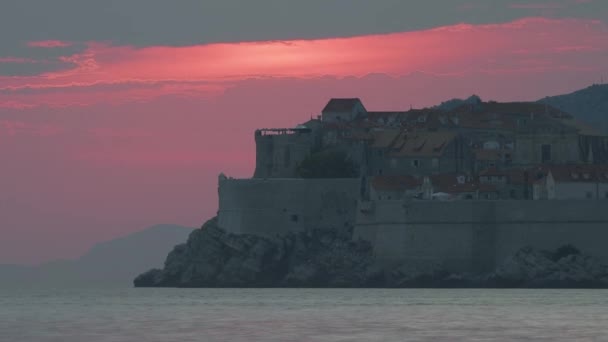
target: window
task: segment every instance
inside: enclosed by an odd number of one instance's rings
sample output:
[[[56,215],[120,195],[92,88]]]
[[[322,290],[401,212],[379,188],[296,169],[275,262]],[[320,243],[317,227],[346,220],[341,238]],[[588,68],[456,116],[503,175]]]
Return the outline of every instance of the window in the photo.
[[[516,197],[516,191],[513,189],[511,189],[510,192],[510,197],[511,199],[515,199]]]
[[[383,154],[383,150],[378,150],[377,153],[378,156],[382,157],[384,153]]]
[[[433,158],[432,161],[432,166],[435,170],[436,169],[439,167],[439,159],[437,158]]]
[[[420,161],[418,159],[414,159],[412,162],[412,166],[417,167],[421,166],[420,165]]]
[[[378,175],[382,175],[383,174],[383,170],[381,169],[378,170]]]
[[[293,214],[290,218],[292,222],[298,222],[299,218],[298,215]]]
[[[592,192],[588,192],[590,191],[586,192],[586,197],[587,199],[591,199],[592,197]]]
[[[608,191],[606,192],[605,193],[605,198],[608,199]]]

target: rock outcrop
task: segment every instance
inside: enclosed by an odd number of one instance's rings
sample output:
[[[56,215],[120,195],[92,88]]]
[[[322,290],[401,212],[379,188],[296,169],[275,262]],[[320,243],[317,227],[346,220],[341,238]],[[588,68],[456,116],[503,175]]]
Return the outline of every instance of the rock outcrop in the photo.
[[[281,239],[271,240],[251,235],[236,235],[227,233],[218,227],[216,219],[211,219],[202,228],[192,232],[186,243],[176,246],[168,255],[163,269],[153,269],[138,276],[134,281],[135,287],[587,287],[608,287],[608,267],[592,257],[585,255],[572,246],[564,246],[553,252],[540,251],[527,247],[520,250],[489,274],[453,274],[446,271],[438,264],[418,265],[403,264],[396,267],[387,268],[375,263],[371,245],[362,241],[353,241],[351,231],[315,231],[287,235]]]
[[[553,252],[535,250],[529,247],[523,248],[509,258],[493,273],[486,278],[485,282],[488,286],[507,287],[548,288],[599,288],[608,287],[608,267],[592,257],[585,255],[573,246],[569,245],[558,248]]]
[[[258,236],[229,234],[217,227],[217,219],[211,219],[202,228],[191,233],[187,243],[176,246],[169,254],[162,270],[154,269],[138,276],[134,282],[135,286],[194,287],[351,287],[364,286],[369,265],[373,260],[371,246],[364,242],[352,242],[348,232],[326,231],[313,231],[308,233],[290,234],[279,240],[269,240]]]

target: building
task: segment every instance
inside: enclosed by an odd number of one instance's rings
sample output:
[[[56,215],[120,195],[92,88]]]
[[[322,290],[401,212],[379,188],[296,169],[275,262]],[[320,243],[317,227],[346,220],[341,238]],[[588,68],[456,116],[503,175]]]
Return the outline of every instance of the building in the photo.
[[[604,166],[590,165],[563,165],[555,166],[543,167],[539,169],[542,176],[533,183],[533,200],[573,200],[608,199],[608,167]]]
[[[359,98],[332,98],[327,104],[322,111],[321,118],[322,121],[327,123],[332,122],[350,122],[359,117],[364,116],[367,112]]]
[[[343,152],[359,166],[360,173],[369,176],[395,176],[406,175],[420,177],[451,173],[476,177],[488,170],[507,172],[506,181],[500,188],[500,198],[523,199],[532,198],[532,185],[526,182],[538,180],[530,177],[525,183],[521,175],[514,177],[518,181],[513,181],[509,169],[519,174],[541,165],[565,165],[586,163],[600,165],[608,163],[608,138],[564,112],[540,103],[518,102],[504,103],[475,101],[447,110],[432,108],[382,112],[368,111],[359,98],[333,98],[328,101],[318,118],[289,129],[263,129],[256,131],[256,178],[283,178],[298,177],[297,170],[302,160],[315,151],[332,150]]]
[[[458,172],[470,173],[471,169],[468,156],[470,152],[460,136],[456,132],[442,131],[421,131],[409,132],[405,130],[399,131],[392,129],[376,132],[374,141],[371,146],[368,169],[371,175],[401,175],[406,174],[420,176],[443,173]]]

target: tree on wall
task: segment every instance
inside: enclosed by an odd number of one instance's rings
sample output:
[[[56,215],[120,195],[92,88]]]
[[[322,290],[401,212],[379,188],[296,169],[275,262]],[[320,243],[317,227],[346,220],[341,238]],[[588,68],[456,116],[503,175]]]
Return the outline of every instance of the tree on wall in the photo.
[[[353,178],[358,176],[356,164],[343,152],[339,151],[318,151],[310,154],[301,162],[297,169],[298,176],[304,178]]]

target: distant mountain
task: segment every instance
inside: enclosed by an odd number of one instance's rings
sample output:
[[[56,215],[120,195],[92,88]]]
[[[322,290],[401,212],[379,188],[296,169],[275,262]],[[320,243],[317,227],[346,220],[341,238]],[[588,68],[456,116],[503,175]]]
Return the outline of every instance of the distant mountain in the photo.
[[[568,94],[548,97],[537,102],[545,102],[557,108],[573,115],[580,120],[601,129],[608,134],[608,84],[602,85],[593,85],[584,89]]]
[[[61,287],[102,286],[131,286],[133,278],[143,270],[162,266],[167,254],[176,245],[186,241],[193,228],[174,225],[158,225],[124,237],[97,244],[81,257],[74,260],[57,261],[37,266],[0,265],[0,287]]]

